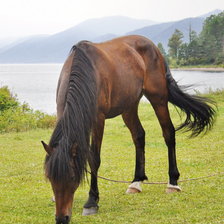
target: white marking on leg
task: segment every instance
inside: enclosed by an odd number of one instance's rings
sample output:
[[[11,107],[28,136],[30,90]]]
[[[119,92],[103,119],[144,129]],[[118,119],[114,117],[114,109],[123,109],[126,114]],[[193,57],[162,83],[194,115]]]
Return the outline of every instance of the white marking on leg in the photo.
[[[142,192],[142,187],[141,186],[142,182],[140,181],[135,181],[137,182],[132,182],[134,183],[130,184],[126,192],[127,194],[134,193],[138,193]]]
[[[168,188],[176,189],[177,190],[181,191],[181,188],[177,185],[168,184],[167,187]]]
[[[177,185],[168,184],[167,186],[166,193],[180,192],[183,190]]]

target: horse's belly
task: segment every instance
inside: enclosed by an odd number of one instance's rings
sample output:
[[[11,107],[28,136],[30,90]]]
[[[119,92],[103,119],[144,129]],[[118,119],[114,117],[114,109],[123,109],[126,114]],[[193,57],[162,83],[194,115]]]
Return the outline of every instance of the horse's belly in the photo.
[[[105,116],[107,118],[112,118],[117,116],[120,115],[126,111],[130,110],[131,108],[136,106],[138,103],[142,95],[140,91],[139,91],[135,93],[135,94],[127,96],[124,99],[123,97],[113,98],[112,99],[109,105],[109,106],[106,111]]]
[[[106,115],[106,119],[111,118],[113,118],[117,116],[122,114],[124,111],[124,109],[120,107],[114,107],[116,108],[111,108]]]

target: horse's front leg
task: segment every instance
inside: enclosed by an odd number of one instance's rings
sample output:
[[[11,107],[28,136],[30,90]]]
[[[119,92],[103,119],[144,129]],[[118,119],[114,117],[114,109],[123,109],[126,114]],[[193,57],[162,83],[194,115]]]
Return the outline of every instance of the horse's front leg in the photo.
[[[83,211],[83,215],[89,215],[96,214],[98,210],[99,206],[98,207],[99,197],[99,192],[98,187],[97,176],[98,170],[100,166],[100,152],[103,134],[104,128],[105,119],[104,116],[98,116],[98,118],[96,124],[93,129],[92,135],[91,154],[89,159],[89,163],[91,171],[91,183],[88,200],[87,201],[84,206]]]

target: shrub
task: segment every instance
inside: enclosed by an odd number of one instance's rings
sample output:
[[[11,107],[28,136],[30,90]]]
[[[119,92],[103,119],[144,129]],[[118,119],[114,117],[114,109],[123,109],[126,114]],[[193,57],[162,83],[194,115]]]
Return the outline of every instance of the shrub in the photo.
[[[19,103],[15,95],[14,97],[13,95],[10,91],[7,86],[4,86],[0,88],[0,112],[1,112],[8,109],[15,108],[19,105]]]
[[[29,105],[26,103],[20,104],[17,98],[11,94],[9,89],[5,86],[1,88],[0,89],[0,133],[7,132],[15,131],[17,132],[21,131],[25,131],[37,128],[50,128],[54,127],[56,119],[56,116],[47,114],[39,111],[35,111],[31,109]]]
[[[40,111],[36,111],[35,114],[37,122],[37,127],[40,128],[51,128],[55,126],[56,120],[56,116],[54,115],[49,115]]]

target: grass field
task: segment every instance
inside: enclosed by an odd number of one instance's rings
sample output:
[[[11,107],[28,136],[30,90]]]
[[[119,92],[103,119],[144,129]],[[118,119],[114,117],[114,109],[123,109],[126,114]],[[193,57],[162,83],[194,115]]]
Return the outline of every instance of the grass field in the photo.
[[[83,205],[87,198],[89,186],[87,181],[76,191],[71,223],[103,223],[112,224],[119,223],[143,224],[148,223],[155,224],[190,223],[213,224],[224,223],[224,175],[219,175],[208,178],[180,183],[183,190],[181,193],[171,194],[165,194],[165,185],[144,185],[142,193],[135,195],[125,195],[127,184],[109,182],[99,179],[100,197],[100,209],[97,215],[85,217],[81,216]],[[45,153],[40,143],[41,140],[49,141],[52,130],[35,130],[28,132],[0,134],[0,224],[45,224],[54,223],[54,204],[51,200],[52,193],[50,183],[44,179],[43,164]],[[189,139],[187,133],[177,132],[177,158],[179,170],[181,174],[180,179],[196,178],[211,174],[224,172],[224,91],[211,95],[217,101],[219,109],[216,123],[212,131],[201,137]],[[102,149],[102,160],[99,175],[118,180],[132,180],[134,169],[135,154],[129,131],[124,125],[120,117],[115,119],[107,120]],[[167,150],[163,140],[158,122],[150,105],[145,103],[141,103],[139,110],[142,123],[146,131],[146,172],[150,182],[168,181],[167,168]],[[177,125],[180,121],[175,109],[171,105],[170,110],[173,121]]]

